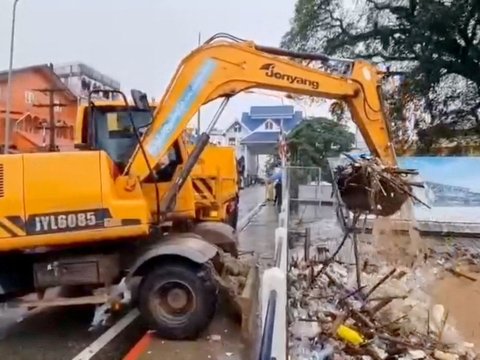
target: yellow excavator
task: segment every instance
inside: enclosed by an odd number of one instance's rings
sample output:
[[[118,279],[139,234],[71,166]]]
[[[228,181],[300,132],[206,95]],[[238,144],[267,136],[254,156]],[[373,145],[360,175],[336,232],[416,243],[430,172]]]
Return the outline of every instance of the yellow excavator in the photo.
[[[237,167],[234,149],[230,147],[220,147],[208,144],[198,158],[186,182],[177,194],[175,204],[170,212],[165,214],[162,223],[162,228],[166,231],[189,231],[208,238],[212,242],[234,256],[238,256],[236,227],[238,220],[239,192]],[[121,101],[94,101],[91,96],[87,103],[79,105],[76,118],[75,147],[82,150],[93,150],[98,146],[89,139],[88,125],[90,121],[94,123],[105,122],[110,136],[116,136],[119,145],[118,151],[124,151],[123,157],[128,158],[133,152],[135,143],[124,141],[132,138],[133,130],[129,117],[133,118],[133,123],[138,131],[142,131],[152,122],[152,114],[157,104],[150,104],[150,110],[136,108],[132,103],[127,105]],[[175,177],[175,172],[180,171],[182,159],[188,158],[194,147],[186,137],[185,132],[176,138],[164,160],[161,176],[156,180],[156,185],[162,187],[163,194]],[[142,185],[147,191],[151,191],[151,185],[145,181]]]
[[[389,134],[389,125],[385,117],[379,87],[382,75],[375,66],[365,61],[335,60],[344,64],[348,71],[336,73],[329,70],[328,65],[333,60],[323,55],[293,52],[277,48],[262,46],[224,34],[218,34],[186,56],[181,62],[164,95],[146,126],[128,112],[117,129],[109,127],[107,116],[93,117],[93,121],[83,122],[79,129],[86,142],[84,151],[1,155],[0,163],[0,296],[3,301],[10,301],[28,293],[39,293],[38,305],[46,288],[63,285],[104,289],[107,294],[122,283],[129,290],[135,279],[141,279],[134,299],[144,320],[163,337],[173,339],[195,338],[210,322],[214,315],[219,293],[215,273],[221,269],[222,251],[206,238],[190,232],[166,232],[162,225],[175,208],[184,205],[192,212],[188,217],[194,217],[194,192],[188,178],[209,141],[208,131],[213,128],[229,98],[247,89],[260,88],[345,101],[372,154],[388,168],[396,168],[396,158]],[[176,142],[199,107],[218,98],[224,99],[215,117],[188,154],[181,154]],[[150,105],[142,92],[131,90],[136,109],[150,112]],[[302,61],[321,62],[323,67],[318,68]]]

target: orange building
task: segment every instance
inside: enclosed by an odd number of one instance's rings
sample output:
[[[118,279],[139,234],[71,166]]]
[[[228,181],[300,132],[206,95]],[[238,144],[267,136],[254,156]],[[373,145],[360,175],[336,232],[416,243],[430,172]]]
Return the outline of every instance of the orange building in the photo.
[[[15,69],[12,74],[12,87],[10,137],[10,145],[14,145],[21,152],[37,151],[47,149],[50,141],[49,128],[49,114],[50,110],[48,106],[43,106],[49,104],[49,93],[40,91],[44,89],[59,89],[63,90],[54,93],[54,103],[65,105],[54,107],[55,131],[55,143],[61,151],[73,149],[74,125],[77,107],[77,97],[72,93],[55,73],[51,65],[45,64]],[[8,72],[0,72],[0,144],[3,149],[5,132],[5,120]]]

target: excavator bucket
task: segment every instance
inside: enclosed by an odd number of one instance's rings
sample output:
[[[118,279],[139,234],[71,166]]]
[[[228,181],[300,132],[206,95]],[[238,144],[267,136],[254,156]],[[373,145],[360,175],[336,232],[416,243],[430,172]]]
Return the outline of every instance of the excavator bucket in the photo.
[[[369,213],[385,217],[390,216],[399,211],[408,198],[412,198],[418,200],[412,192],[412,187],[407,175],[415,175],[416,171],[406,170],[384,166],[377,158],[371,159],[358,159],[344,166],[337,166],[336,173],[337,185],[341,198],[348,209],[355,212]]]
[[[243,256],[235,258],[226,253],[222,257],[223,268],[217,279],[220,285],[221,292],[222,296],[226,303],[228,312],[235,320],[241,324],[242,337],[247,341],[251,341],[255,335],[257,327],[257,314],[258,300],[259,278],[259,270],[257,264],[257,256]]]

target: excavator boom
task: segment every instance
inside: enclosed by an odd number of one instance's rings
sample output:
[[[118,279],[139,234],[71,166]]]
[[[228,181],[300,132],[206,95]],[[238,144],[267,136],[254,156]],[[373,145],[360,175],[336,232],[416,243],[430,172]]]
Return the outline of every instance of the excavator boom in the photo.
[[[362,61],[341,60],[348,69],[347,73],[333,73],[326,69],[320,69],[302,64],[302,60],[320,61],[326,66],[329,59],[323,55],[295,53],[280,49],[259,46],[252,42],[244,41],[218,40],[214,38],[192,52],[182,60],[165,94],[155,112],[152,124],[142,139],[142,144],[145,150],[146,157],[137,147],[125,171],[136,176],[142,181],[149,175],[149,165],[154,169],[175,140],[185,129],[190,120],[202,105],[222,97],[230,97],[249,89],[257,88],[345,101],[371,152],[387,166],[396,166],[396,158],[393,146],[390,140],[389,125],[384,115],[380,91],[380,83],[381,75],[373,64]]]

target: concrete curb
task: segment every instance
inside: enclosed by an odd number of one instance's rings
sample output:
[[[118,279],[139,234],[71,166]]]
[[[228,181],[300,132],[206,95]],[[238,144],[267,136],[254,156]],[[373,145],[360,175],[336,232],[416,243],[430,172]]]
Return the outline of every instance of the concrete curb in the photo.
[[[246,215],[241,219],[239,221],[237,225],[237,232],[241,232],[247,227],[250,222],[258,213],[261,209],[266,204],[264,200],[262,202],[258,204]]]

